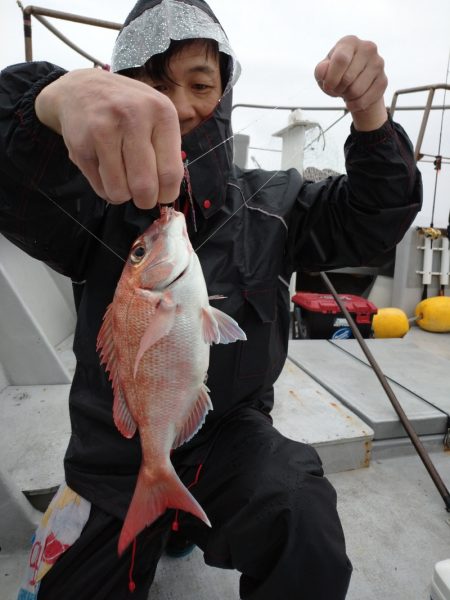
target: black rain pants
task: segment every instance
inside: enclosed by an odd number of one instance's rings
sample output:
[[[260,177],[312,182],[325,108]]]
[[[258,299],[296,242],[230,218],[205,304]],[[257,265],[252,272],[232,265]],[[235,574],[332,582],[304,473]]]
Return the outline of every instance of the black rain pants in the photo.
[[[201,548],[207,565],[240,570],[240,598],[251,600],[344,600],[351,575],[351,565],[346,555],[344,538],[336,507],[336,494],[328,480],[324,478],[319,457],[313,447],[284,438],[272,425],[268,417],[253,409],[244,409],[225,424],[217,435],[202,467],[185,464],[176,465],[179,475],[203,507],[213,525],[211,529],[191,515],[169,511],[138,536],[131,578],[136,586],[133,594],[129,589],[132,546],[118,559],[117,544],[122,522],[92,505],[90,517],[79,539],[57,562],[43,579],[37,600],[147,600],[157,565],[175,519],[179,525],[179,531]],[[174,577],[177,564],[174,559]]]

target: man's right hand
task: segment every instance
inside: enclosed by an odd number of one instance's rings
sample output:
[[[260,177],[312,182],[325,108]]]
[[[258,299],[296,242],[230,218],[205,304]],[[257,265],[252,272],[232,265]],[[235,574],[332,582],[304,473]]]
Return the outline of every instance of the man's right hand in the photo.
[[[179,120],[174,106],[169,99],[146,84],[123,76],[91,68],[69,72],[43,89],[38,96],[35,103],[37,118],[44,124],[63,136],[70,158],[86,177],[97,194],[112,204],[120,204],[132,198],[138,208],[153,208],[157,203],[171,203],[178,197],[183,173]]]

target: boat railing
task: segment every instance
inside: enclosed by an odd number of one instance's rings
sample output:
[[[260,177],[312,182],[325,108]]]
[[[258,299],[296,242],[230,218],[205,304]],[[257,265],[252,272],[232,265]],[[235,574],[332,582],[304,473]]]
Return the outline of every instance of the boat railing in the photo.
[[[416,87],[402,89],[395,92],[391,103],[390,112],[392,117],[396,110],[406,110],[409,108],[401,107],[397,107],[397,101],[399,96],[413,93],[428,92],[427,101],[425,106],[421,108],[423,112],[422,120],[418,136],[416,141],[415,152],[416,162],[425,157],[435,158],[434,162],[436,167],[444,162],[449,163],[450,157],[435,156],[422,153],[421,150],[430,112],[432,110],[446,110],[450,107],[445,105],[439,106],[433,105],[434,95],[437,90],[450,90],[450,84],[446,83],[440,83]]]

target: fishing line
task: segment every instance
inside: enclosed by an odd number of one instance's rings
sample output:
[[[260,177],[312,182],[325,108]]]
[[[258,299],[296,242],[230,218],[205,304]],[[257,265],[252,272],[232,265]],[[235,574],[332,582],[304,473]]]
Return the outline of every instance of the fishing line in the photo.
[[[252,195],[247,198],[243,198],[242,204],[201,243],[194,251],[196,252],[211,239],[215,236],[217,232],[221,229],[248,203],[283,170],[279,169],[270,176]],[[127,261],[118,254],[102,240],[80,222],[72,215],[40,188],[36,188],[38,192],[48,199],[64,213],[94,238],[123,262]],[[325,129],[320,132],[318,136],[311,141],[308,145],[303,148],[299,148],[292,153],[289,158],[294,158],[303,151],[310,147],[314,143],[347,115],[348,111],[344,111],[344,114],[342,115]],[[189,163],[190,165],[202,158],[217,148],[223,145],[235,137],[234,136],[248,128],[252,125],[260,121],[264,117],[258,117],[243,128],[209,150]],[[270,114],[279,109],[279,105],[270,109]]]
[[[200,244],[194,251],[196,252],[213,237],[223,227],[249,202],[283,170],[280,169],[275,172],[248,198],[244,198],[241,206],[235,211]],[[72,215],[40,188],[35,189],[50,201],[95,239],[124,263],[127,261],[116,252],[102,240],[80,222]],[[254,124],[262,120],[262,116],[250,122],[244,127],[215,146],[202,155],[191,161],[189,164],[193,164],[197,161],[235,137],[239,133],[247,129]],[[342,115],[325,129],[320,132],[318,136],[311,141],[307,146],[298,149],[291,154],[290,158],[294,158],[302,151],[307,149],[347,115],[349,111],[344,111],[344,114]],[[280,109],[279,106],[270,109],[270,114]]]
[[[309,147],[322,137],[324,137],[324,134],[328,132],[331,128],[339,122],[345,117],[346,117],[349,112],[346,108],[343,115],[342,115],[332,123],[325,129],[320,131],[319,135],[315,138],[308,144],[304,147],[304,150],[308,149]]]
[[[275,172],[248,198],[243,198],[242,204],[222,223],[198,246],[193,250],[196,252],[204,245],[222,228],[245,206],[273,179],[284,170],[280,169]],[[309,147],[346,116],[350,112],[346,110],[343,115],[332,123],[325,129],[320,132],[318,136],[314,139],[306,146],[298,149],[291,153],[289,157],[290,159],[294,158]]]
[[[118,258],[123,262],[126,263],[126,260],[117,253],[102,240],[80,222],[72,215],[46,193],[38,187],[36,187],[37,191],[42,194],[42,195],[56,206],[65,214],[70,218],[94,238],[107,249],[110,251]]]
[[[248,199],[244,198],[242,204],[222,223],[198,246],[193,250],[196,252],[205,244],[223,227],[257,194],[276,176],[280,173],[281,170],[277,170],[266,182],[264,182],[262,186],[251,195]],[[294,156],[295,154],[291,155]]]
[[[261,110],[261,116],[258,117],[250,122],[227,138],[216,145],[201,155],[190,161],[190,165],[194,164],[194,163],[203,158],[218,148],[225,144],[229,141],[234,139],[235,136],[240,134],[259,122],[266,119],[268,120],[273,113],[282,109],[283,105],[277,105],[277,106],[270,108],[268,114]],[[289,96],[288,95],[287,101],[296,96],[300,91],[304,92],[311,89],[315,86],[312,83],[304,87],[300,88]]]
[[[50,201],[95,239],[122,261],[125,263],[125,259],[119,255],[109,246],[102,240],[80,222],[72,215],[40,188],[36,187],[37,191]],[[238,134],[244,131],[255,124],[266,118],[266,115],[261,113],[261,116],[251,121],[246,125],[231,136],[230,136],[200,156],[192,160],[189,164],[193,164],[213,151],[234,138]],[[245,199],[241,207],[236,211],[225,221],[220,225],[218,229],[211,234],[201,245],[205,243],[214,236],[216,232],[220,229],[248,202],[272,180],[280,171],[276,171],[250,198]],[[271,113],[278,111],[281,105],[270,109],[269,115],[267,117],[269,119]],[[300,88],[304,91],[313,88],[313,84],[309,84],[308,86]],[[298,94],[298,90],[288,97],[289,100]],[[333,124],[332,125],[324,131],[327,131]],[[295,152],[292,156],[296,156]],[[313,140],[312,143],[317,140]]]

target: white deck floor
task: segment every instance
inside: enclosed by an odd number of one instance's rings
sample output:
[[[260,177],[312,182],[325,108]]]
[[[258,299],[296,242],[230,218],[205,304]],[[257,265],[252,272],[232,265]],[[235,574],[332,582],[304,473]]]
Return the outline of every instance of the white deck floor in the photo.
[[[298,364],[288,361],[276,390],[278,400],[274,414],[274,423],[287,436],[314,444],[338,493],[339,506],[354,571],[348,600],[427,600],[433,567],[436,562],[450,557],[450,518],[438,493],[408,440],[373,374],[368,371],[352,341],[343,348],[328,341],[291,342],[290,355]],[[7,482],[2,490],[1,506],[4,512],[0,522],[0,600],[13,600],[25,558],[30,526],[37,514],[28,511],[19,490],[44,490],[58,484],[62,476],[61,462],[68,435],[67,406],[67,386],[29,386],[6,388],[0,395],[0,472]],[[427,445],[433,449],[432,457],[445,482],[450,486],[450,452],[444,452],[442,443],[450,395],[450,334],[427,334],[415,328],[402,340],[385,341],[386,353],[378,356],[407,410]],[[238,599],[238,573],[205,567],[200,551],[196,550],[190,557],[178,560],[162,558],[149,599],[154,600],[227,600]],[[17,539],[11,541],[4,533],[17,530]],[[384,347],[376,340],[370,340],[371,346]],[[412,342],[421,347],[422,353],[411,347]],[[412,362],[407,352],[417,357]],[[423,357],[424,369],[418,369]]]
[[[348,550],[354,569],[347,600],[429,600],[429,590],[434,564],[450,557],[450,516],[421,463],[415,455],[372,462],[369,468],[339,473],[328,476],[338,492],[338,506],[346,537]],[[176,560],[165,557],[161,560],[154,585],[149,596],[150,600],[238,600],[238,573],[214,569],[204,565],[201,552],[197,549],[191,556]],[[450,453],[433,453],[432,458],[445,481],[450,485]]]

